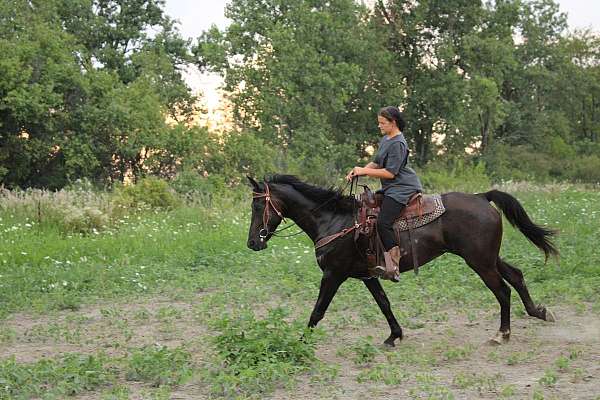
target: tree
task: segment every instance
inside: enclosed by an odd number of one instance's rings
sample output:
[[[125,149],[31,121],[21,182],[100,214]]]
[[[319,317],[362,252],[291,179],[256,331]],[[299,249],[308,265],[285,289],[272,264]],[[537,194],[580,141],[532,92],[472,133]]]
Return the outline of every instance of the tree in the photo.
[[[174,163],[190,150],[183,150],[175,137],[190,145],[195,142],[184,138],[166,123],[167,115],[176,122],[187,123],[196,111],[195,98],[185,84],[180,71],[190,59],[189,42],[181,38],[174,24],[162,11],[164,1],[148,0],[55,0],[39,1],[9,0],[0,4],[0,50],[4,54],[0,64],[0,176],[4,185],[58,188],[77,178],[85,177],[102,182],[124,179],[128,173],[136,177],[151,172],[169,170],[163,165],[166,159]],[[159,168],[152,160],[163,154]],[[146,33],[151,26],[156,33],[152,38]]]
[[[301,0],[283,1],[234,0],[227,7],[226,16],[233,22],[224,32],[213,27],[199,38],[194,50],[199,68],[218,72],[225,77],[225,90],[230,92],[234,108],[234,118],[240,130],[253,132],[259,137],[282,151],[283,168],[296,166],[306,172],[312,171],[315,179],[333,169],[343,168],[356,161],[355,152],[378,139],[375,133],[375,114],[378,107],[390,104],[398,104],[401,97],[401,82],[396,76],[391,57],[386,51],[381,37],[369,27],[368,11],[351,0],[335,0],[326,2]]]

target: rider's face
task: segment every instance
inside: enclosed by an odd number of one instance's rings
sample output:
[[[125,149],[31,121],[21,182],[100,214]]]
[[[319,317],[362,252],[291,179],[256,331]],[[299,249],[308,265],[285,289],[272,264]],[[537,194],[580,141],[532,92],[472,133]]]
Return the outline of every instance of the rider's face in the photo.
[[[396,125],[394,121],[390,121],[384,117],[382,116],[378,116],[378,126],[381,132],[381,133],[386,134],[392,133],[396,127]]]

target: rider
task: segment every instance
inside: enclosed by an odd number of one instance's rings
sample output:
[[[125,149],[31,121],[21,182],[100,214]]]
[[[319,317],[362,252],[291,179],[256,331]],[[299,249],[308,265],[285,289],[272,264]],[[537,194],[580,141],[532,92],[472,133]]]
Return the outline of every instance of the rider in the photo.
[[[354,167],[345,178],[350,181],[353,177],[365,175],[371,177],[380,178],[384,197],[377,223],[377,228],[384,247],[385,268],[381,266],[376,267],[379,277],[397,282],[399,278],[399,262],[401,255],[400,250],[396,242],[393,228],[393,224],[405,207],[410,197],[416,192],[422,192],[422,185],[414,170],[408,166],[409,149],[405,138],[402,132],[405,126],[404,116],[397,107],[389,106],[378,110],[378,126],[383,136],[379,144],[378,150],[373,160],[364,167]]]

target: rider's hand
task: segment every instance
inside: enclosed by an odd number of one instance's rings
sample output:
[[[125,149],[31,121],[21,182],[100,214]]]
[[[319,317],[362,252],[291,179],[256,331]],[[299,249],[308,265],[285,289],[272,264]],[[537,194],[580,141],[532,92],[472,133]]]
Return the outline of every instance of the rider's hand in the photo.
[[[345,178],[347,181],[351,181],[354,176],[353,171],[352,169],[347,175]]]
[[[346,177],[346,181],[350,181],[355,177],[362,175],[362,168],[360,167],[354,167],[348,174]]]

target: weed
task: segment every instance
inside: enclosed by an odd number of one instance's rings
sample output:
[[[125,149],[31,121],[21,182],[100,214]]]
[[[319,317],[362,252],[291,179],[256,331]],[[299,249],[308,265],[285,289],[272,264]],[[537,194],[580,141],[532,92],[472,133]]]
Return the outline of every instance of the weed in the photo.
[[[532,396],[532,400],[544,400],[545,398],[545,397],[542,390],[538,388],[534,388],[534,390]]]
[[[581,382],[584,379],[586,372],[584,369],[580,368],[576,368],[572,371],[572,375],[570,381],[570,382],[575,383]]]
[[[455,361],[467,359],[471,355],[475,349],[473,345],[468,344],[463,346],[452,346],[444,341],[434,344],[434,349],[438,351],[442,351],[442,359],[446,361]]]
[[[334,381],[339,375],[341,367],[337,364],[328,364],[321,362],[317,361],[311,368],[311,375],[310,380],[314,383],[329,383]]]
[[[222,332],[214,338],[215,362],[218,367],[208,371],[207,378],[211,384],[213,391],[229,397],[239,393],[261,393],[271,391],[277,382],[289,382],[293,375],[301,371],[306,371],[315,360],[315,332],[306,329],[298,322],[287,323],[284,318],[286,314],[283,309],[279,308],[269,311],[264,320],[256,319],[253,313],[247,311],[236,317],[226,317],[216,322],[214,326]]]
[[[499,394],[501,398],[509,398],[515,395],[516,391],[516,386],[512,384],[509,384],[504,386],[500,389]]]
[[[559,372],[564,372],[568,370],[569,369],[570,359],[564,356],[560,356],[555,360],[554,364],[557,368]]]
[[[12,358],[0,362],[0,398],[28,398],[40,396],[44,394],[63,395],[70,396],[95,389],[114,380],[114,373],[107,365],[107,358],[102,355],[94,356],[90,355],[70,354],[59,361],[47,359],[30,364],[19,364]]]
[[[534,357],[535,353],[533,350],[531,350],[527,352],[515,352],[510,354],[507,359],[507,364],[510,365],[515,365],[527,362],[531,360]]]
[[[544,374],[539,380],[540,383],[545,386],[554,386],[558,380],[558,376],[555,370],[551,369],[546,369]]]
[[[458,387],[462,389],[474,387],[478,390],[479,394],[483,394],[485,392],[497,392],[497,382],[503,378],[500,374],[491,375],[471,373],[459,373],[453,377],[453,384]]]
[[[1,326],[0,329],[0,344],[9,344],[13,342],[16,339],[17,333],[15,330],[7,326]]]
[[[171,306],[166,306],[168,307],[162,307],[158,309],[157,314],[156,316],[158,320],[163,321],[169,321],[175,319],[181,319],[182,317],[182,312],[176,308]]]
[[[397,385],[407,381],[409,377],[409,373],[395,366],[387,364],[378,364],[374,366],[361,371],[356,378],[359,383],[368,382],[381,382],[387,385]]]
[[[415,376],[418,385],[409,390],[409,394],[412,398],[419,399],[425,398],[432,400],[450,400],[454,399],[454,395],[445,387],[439,384],[433,375],[421,373]]]
[[[139,321],[147,321],[149,320],[151,315],[149,311],[143,308],[136,311],[133,318]]]
[[[106,390],[102,393],[101,400],[129,400],[130,396],[130,390],[125,386],[121,385],[117,385]]]
[[[357,343],[350,347],[350,348],[353,353],[353,359],[354,363],[358,365],[362,365],[370,363],[374,360],[377,355],[381,354],[381,350],[373,343],[373,339],[370,335],[365,339],[360,339]]]
[[[127,380],[150,382],[153,386],[158,387],[164,385],[169,386],[179,384],[192,374],[191,354],[186,350],[182,348],[169,349],[165,346],[154,346],[150,347],[146,347],[132,354],[129,360],[126,375]]]

